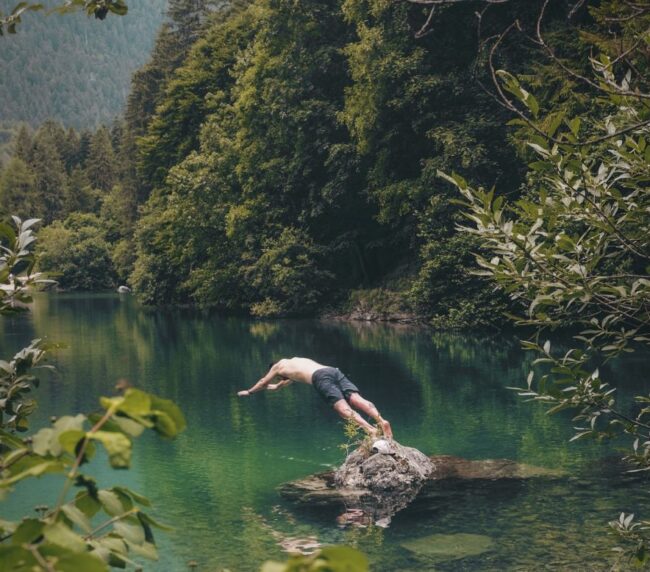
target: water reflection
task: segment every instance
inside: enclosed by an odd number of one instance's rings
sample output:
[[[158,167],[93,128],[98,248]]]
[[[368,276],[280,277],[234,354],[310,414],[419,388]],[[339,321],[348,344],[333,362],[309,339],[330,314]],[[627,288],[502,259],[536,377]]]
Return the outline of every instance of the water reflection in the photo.
[[[612,450],[590,444],[568,444],[571,429],[566,417],[547,417],[541,409],[521,402],[506,387],[523,383],[530,364],[513,335],[475,337],[442,334],[416,329],[294,320],[267,322],[209,316],[183,311],[151,312],[139,308],[130,296],[39,296],[32,315],[4,320],[0,333],[0,347],[3,357],[38,336],[69,344],[55,356],[62,376],[42,385],[36,422],[46,422],[50,415],[95,409],[98,395],[111,393],[116,379],[127,378],[141,387],[176,400],[188,417],[188,431],[171,444],[148,435],[137,443],[133,471],[112,474],[104,467],[96,469],[100,481],[125,484],[150,495],[162,520],[176,524],[183,532],[161,537],[161,563],[154,569],[184,571],[188,560],[198,560],[201,571],[227,567],[236,571],[255,570],[265,558],[282,558],[282,542],[304,539],[320,543],[349,542],[367,551],[378,570],[435,570],[528,568],[541,562],[550,567],[582,566],[586,562],[609,562],[612,539],[603,540],[606,522],[620,510],[636,510],[629,497],[636,484],[620,481],[618,469],[607,475],[597,463]],[[345,440],[337,418],[309,387],[293,387],[276,393],[239,400],[234,393],[257,380],[270,361],[300,354],[341,368],[390,419],[399,441],[430,454],[450,454],[470,458],[508,458],[535,465],[566,469],[575,478],[556,483],[521,483],[500,489],[459,489],[450,500],[427,512],[398,513],[389,530],[338,528],[333,519],[295,510],[280,499],[275,489],[280,483],[316,472],[343,460],[338,445]],[[405,549],[408,539],[451,533],[475,533],[492,538],[491,550],[479,557],[442,561]],[[605,373],[621,381],[621,392],[628,397],[646,390],[645,359],[635,356]],[[5,515],[51,499],[54,482],[51,478],[20,489],[19,498],[1,506]]]

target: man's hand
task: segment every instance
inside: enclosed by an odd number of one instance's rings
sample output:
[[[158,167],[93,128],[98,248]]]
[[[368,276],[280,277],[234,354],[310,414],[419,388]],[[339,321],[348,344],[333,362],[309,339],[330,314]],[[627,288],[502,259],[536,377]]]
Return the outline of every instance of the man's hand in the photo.
[[[267,385],[267,389],[273,391],[275,391],[287,386],[293,383],[291,380],[284,378],[276,384],[271,384]]]
[[[243,390],[241,391],[240,391],[236,394],[240,397],[247,396],[250,396],[250,391],[248,390]]]

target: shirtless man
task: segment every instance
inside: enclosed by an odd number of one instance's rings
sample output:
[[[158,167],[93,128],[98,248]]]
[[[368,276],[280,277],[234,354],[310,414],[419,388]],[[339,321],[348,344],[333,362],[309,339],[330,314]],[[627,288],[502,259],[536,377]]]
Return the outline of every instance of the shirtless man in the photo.
[[[273,391],[287,386],[294,382],[300,382],[312,385],[319,395],[343,418],[352,420],[372,436],[377,437],[378,430],[369,423],[360,415],[352,407],[366,414],[375,420],[382,429],[384,435],[392,439],[392,431],[389,422],[382,418],[375,405],[361,396],[357,387],[345,377],[339,369],[325,366],[307,358],[294,357],[290,359],[283,359],[271,365],[267,374],[248,390],[239,391],[237,396],[248,396],[253,393],[267,389]],[[276,376],[280,380],[276,383],[270,383]]]

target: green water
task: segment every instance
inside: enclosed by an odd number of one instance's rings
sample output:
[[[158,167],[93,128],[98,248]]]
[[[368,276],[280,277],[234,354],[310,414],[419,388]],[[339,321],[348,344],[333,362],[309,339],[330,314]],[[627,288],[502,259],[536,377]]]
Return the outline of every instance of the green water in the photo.
[[[472,337],[389,327],[300,321],[260,322],[179,312],[148,312],[137,306],[131,298],[108,295],[80,296],[39,296],[32,315],[4,320],[0,333],[0,348],[4,357],[34,337],[46,337],[70,345],[55,356],[61,377],[45,382],[39,391],[40,407],[31,424],[47,423],[49,416],[95,409],[98,395],[110,394],[116,380],[125,377],[144,389],[174,399],[186,414],[189,429],[173,443],[146,435],[136,443],[133,467],[129,472],[114,472],[102,465],[94,470],[102,485],[124,484],[148,495],[155,504],[154,515],[178,528],[175,533],[157,535],[162,559],[144,569],[175,572],[187,570],[187,561],[197,560],[200,571],[255,571],[266,558],[283,558],[278,538],[315,536],[322,543],[351,543],[368,554],[375,570],[607,570],[611,564],[613,540],[605,524],[623,510],[650,516],[638,481],[621,475],[611,461],[616,447],[568,442],[572,426],[566,417],[546,417],[539,408],[520,402],[505,386],[520,385],[528,370],[527,359],[511,334]],[[567,477],[556,481],[515,483],[459,489],[430,511],[405,511],[397,515],[389,528],[338,528],[332,513],[298,511],[279,497],[275,489],[281,482],[305,476],[342,461],[343,430],[337,418],[307,385],[241,399],[234,392],[255,382],[272,359],[302,355],[341,368],[392,422],[397,440],[432,454],[452,454],[472,459],[505,458],[567,471]],[[406,550],[401,544],[420,537],[457,533],[485,534],[493,541],[490,549],[478,557],[433,560]],[[21,485],[12,499],[0,506],[3,516],[13,517],[52,499],[59,486],[56,477]],[[623,400],[648,389],[647,358],[637,354],[615,369],[602,372],[619,381]]]

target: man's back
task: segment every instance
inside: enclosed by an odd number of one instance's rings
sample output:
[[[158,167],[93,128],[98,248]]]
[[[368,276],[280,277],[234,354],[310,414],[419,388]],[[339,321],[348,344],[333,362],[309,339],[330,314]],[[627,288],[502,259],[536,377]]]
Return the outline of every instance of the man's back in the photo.
[[[318,370],[327,367],[309,358],[293,357],[294,358],[280,360],[276,365],[277,369],[277,374],[288,379],[305,383],[311,384],[313,373]]]

